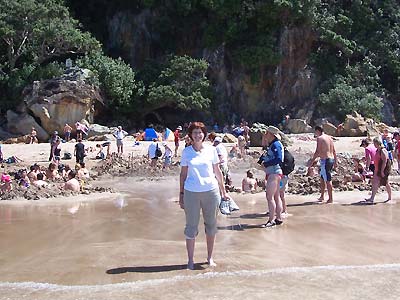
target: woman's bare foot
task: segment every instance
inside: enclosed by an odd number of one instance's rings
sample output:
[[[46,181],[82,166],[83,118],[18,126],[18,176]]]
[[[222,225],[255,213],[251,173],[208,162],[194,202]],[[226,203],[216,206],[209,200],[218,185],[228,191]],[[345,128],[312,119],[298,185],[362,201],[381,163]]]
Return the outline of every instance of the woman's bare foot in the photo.
[[[210,259],[206,260],[208,261],[208,265],[211,267],[216,267],[217,265],[211,257]]]
[[[188,262],[187,267],[188,270],[194,270],[195,269],[194,262]]]

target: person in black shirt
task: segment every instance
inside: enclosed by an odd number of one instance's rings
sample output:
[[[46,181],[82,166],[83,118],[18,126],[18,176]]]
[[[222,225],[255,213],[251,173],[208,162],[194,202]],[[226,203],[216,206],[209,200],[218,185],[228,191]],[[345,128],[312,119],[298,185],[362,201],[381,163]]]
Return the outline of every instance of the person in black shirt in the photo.
[[[82,163],[84,162],[85,152],[85,146],[82,142],[82,139],[78,139],[78,143],[75,146],[74,154],[76,158],[76,163]]]

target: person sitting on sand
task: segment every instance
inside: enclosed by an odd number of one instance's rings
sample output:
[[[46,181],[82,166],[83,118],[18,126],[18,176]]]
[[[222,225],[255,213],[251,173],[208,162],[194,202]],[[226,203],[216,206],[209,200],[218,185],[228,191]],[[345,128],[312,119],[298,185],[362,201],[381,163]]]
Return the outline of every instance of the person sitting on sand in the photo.
[[[1,177],[1,183],[0,190],[0,194],[3,194],[11,192],[13,189],[12,183],[11,176],[7,174],[3,174]]]
[[[29,179],[31,183],[32,183],[37,180],[37,175],[40,171],[40,169],[39,165],[35,164],[30,167],[30,171],[27,175],[27,176]]]
[[[251,193],[256,191],[257,187],[257,181],[254,177],[253,171],[249,170],[246,172],[246,176],[242,181],[242,191],[247,193]]]
[[[367,172],[366,171],[365,166],[362,161],[362,160],[356,157],[354,157],[353,160],[354,165],[353,174],[348,174],[344,176],[344,181],[345,183],[352,182],[362,182],[365,180]]]
[[[44,179],[44,174],[40,173],[37,174],[37,179],[35,181],[34,180],[32,184],[37,187],[47,187],[48,185],[48,184]]]
[[[18,184],[19,186],[28,187],[30,186],[30,180],[28,176],[27,177],[27,173],[26,169],[23,169],[18,172],[19,178]]]
[[[81,179],[88,179],[90,178],[89,171],[86,167],[85,163],[81,163],[80,166],[79,170],[77,172],[77,177]]]
[[[56,164],[54,163],[50,163],[48,169],[46,169],[46,173],[45,174],[47,179],[53,181],[61,177],[59,175],[58,173],[58,169]]]
[[[79,192],[80,190],[80,186],[79,182],[76,178],[77,173],[75,171],[71,170],[68,175],[68,180],[64,185],[64,189],[66,190],[70,190],[75,192]]]
[[[96,144],[96,148],[100,149],[96,155],[96,159],[103,159],[111,157],[110,156],[110,148],[111,142],[108,141],[101,144]],[[103,149],[105,147],[107,147],[106,155],[104,154]]]

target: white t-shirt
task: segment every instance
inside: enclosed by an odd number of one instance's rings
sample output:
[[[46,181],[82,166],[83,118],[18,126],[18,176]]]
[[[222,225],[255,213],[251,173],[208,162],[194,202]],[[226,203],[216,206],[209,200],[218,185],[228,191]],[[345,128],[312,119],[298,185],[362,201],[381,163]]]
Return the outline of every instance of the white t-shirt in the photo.
[[[188,172],[187,177],[184,183],[184,189],[193,192],[204,192],[213,190],[218,188],[218,183],[213,170],[213,165],[219,163],[218,155],[215,147],[208,145],[203,145],[204,148],[199,152],[195,151],[192,146],[188,146],[182,151],[181,166],[188,166]]]
[[[220,143],[215,147],[221,163],[224,167],[227,167],[228,163],[228,153],[224,145]]]
[[[158,142],[157,144],[157,142],[153,142],[149,145],[148,150],[148,152],[149,156],[151,159],[156,158],[156,154],[155,154]],[[159,145],[158,147],[161,149]]]
[[[124,139],[127,134],[127,132],[123,130],[119,131],[121,130],[118,130],[114,132],[114,136],[115,136],[117,140],[121,140]]]

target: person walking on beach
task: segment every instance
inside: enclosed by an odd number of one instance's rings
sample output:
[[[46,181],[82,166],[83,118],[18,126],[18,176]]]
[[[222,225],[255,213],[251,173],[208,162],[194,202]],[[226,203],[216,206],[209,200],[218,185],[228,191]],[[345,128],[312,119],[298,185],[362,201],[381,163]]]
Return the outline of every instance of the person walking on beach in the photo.
[[[213,141],[213,146],[216,148],[217,152],[220,162],[220,168],[223,175],[224,184],[229,184],[230,182],[230,176],[228,164],[228,153],[225,146],[222,143],[222,139],[220,136],[216,136]]]
[[[177,157],[178,150],[179,146],[180,138],[180,132],[182,131],[182,127],[180,126],[178,126],[174,132],[175,151],[175,152],[174,156]]]
[[[148,156],[150,160],[150,166],[152,167],[156,167],[159,156],[157,155],[159,151],[160,149],[158,144],[158,140],[157,138],[153,138],[152,143],[149,145],[148,150]],[[158,148],[159,150],[157,150]]]
[[[85,145],[83,144],[81,139],[79,139],[77,145],[76,143],[74,151],[74,155],[76,158],[76,163],[79,164],[84,162],[85,152]]]
[[[71,136],[72,128],[68,123],[66,123],[63,130],[64,132],[64,138],[66,142],[69,142]]]
[[[391,161],[389,157],[388,152],[385,148],[380,137],[375,137],[373,142],[377,150],[375,156],[375,171],[372,180],[372,193],[370,198],[364,199],[368,203],[373,203],[377,192],[380,186],[385,186],[388,196],[387,202],[391,201],[392,191],[388,179],[391,169]]]
[[[337,161],[336,153],[334,145],[333,140],[330,136],[326,135],[323,130],[321,126],[315,126],[315,135],[317,138],[317,145],[316,150],[309,164],[309,169],[314,163],[319,156],[320,160],[320,189],[321,195],[318,200],[323,203],[324,199],[325,189],[326,187],[328,191],[328,201],[325,203],[333,203],[333,196],[332,177],[331,175],[332,169],[336,167]]]
[[[216,266],[212,256],[217,228],[217,215],[220,198],[229,198],[225,190],[221,171],[219,167],[220,163],[216,149],[211,146],[203,144],[207,134],[206,126],[200,122],[192,122],[188,129],[188,134],[193,144],[184,149],[182,153],[181,164],[179,203],[181,208],[185,210],[186,224],[184,232],[186,239],[186,246],[188,258],[188,262],[187,269],[194,270],[194,259],[195,239],[198,233],[198,228],[200,216],[200,210],[202,210],[205,228],[207,247],[207,261],[210,266]]]
[[[122,129],[122,126],[118,126],[118,128],[113,134],[116,139],[117,147],[117,151],[118,155],[122,155],[123,153],[123,140],[128,134],[127,132]]]
[[[266,131],[265,138],[269,146],[262,163],[265,168],[266,176],[266,195],[269,211],[269,217],[268,221],[263,227],[270,228],[283,223],[281,214],[282,212],[282,203],[280,196],[279,184],[283,174],[281,166],[284,158],[284,149],[280,139],[279,129],[273,126],[269,126]]]

